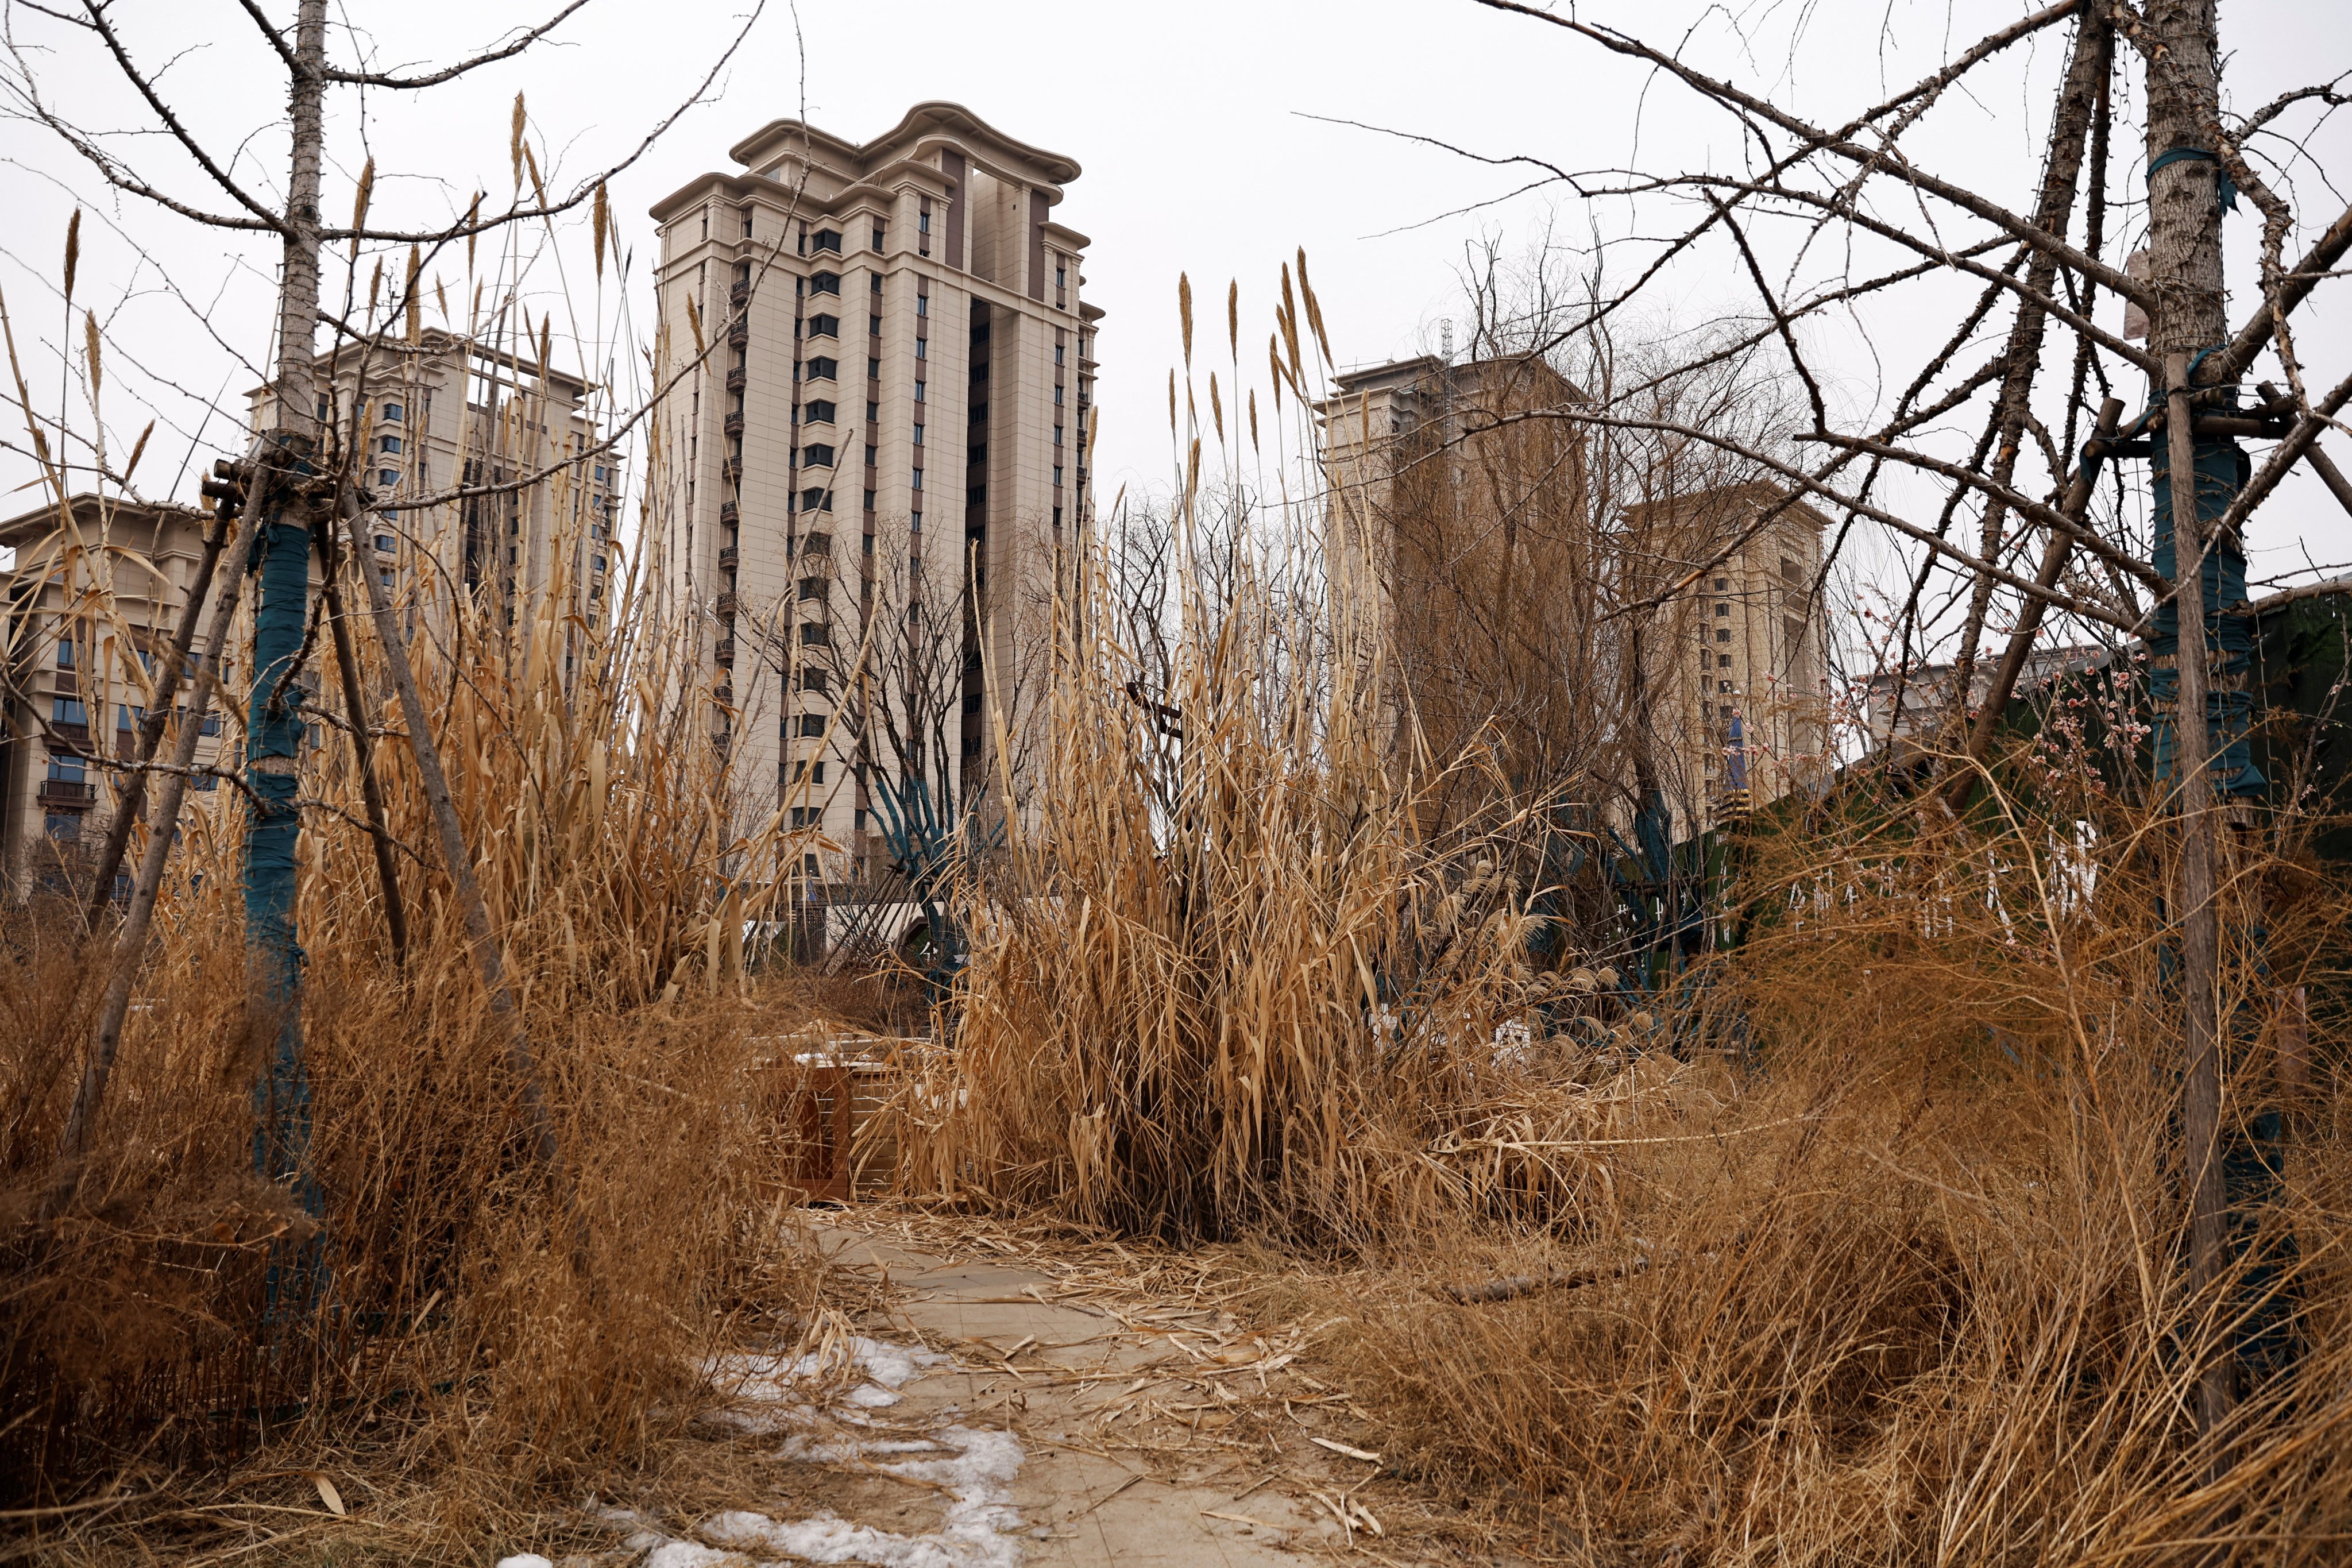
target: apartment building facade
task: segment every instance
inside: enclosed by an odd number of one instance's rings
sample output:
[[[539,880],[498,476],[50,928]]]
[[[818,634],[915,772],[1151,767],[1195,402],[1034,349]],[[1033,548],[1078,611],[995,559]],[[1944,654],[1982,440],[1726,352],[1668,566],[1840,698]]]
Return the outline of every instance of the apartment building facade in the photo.
[[[1688,586],[1661,609],[1663,622],[1649,662],[1654,684],[1664,700],[1658,721],[1682,797],[1701,806],[1691,813],[1694,825],[1776,801],[1796,789],[1819,787],[1832,770],[1826,627],[1819,593],[1828,519],[1765,481],[1709,487],[1630,510],[1646,522]]]
[[[675,379],[660,501],[672,522],[654,569],[702,627],[697,679],[717,696],[712,740],[730,757],[747,818],[779,811],[811,835],[806,868],[828,882],[855,877],[881,849],[874,784],[924,773],[961,800],[992,759],[1018,676],[1040,653],[1039,605],[1086,528],[1097,309],[1081,298],[1087,238],[1052,216],[1079,169],[1071,159],[1015,141],[955,103],[924,102],[882,136],[856,144],[795,120],[772,121],[729,150],[735,170],[704,175],[659,202],[660,383]],[[871,674],[874,707],[851,721],[848,685]]]
[[[1822,630],[1813,592],[1822,560],[1823,519],[1809,507],[1789,506],[1759,523],[1783,498],[1766,485],[1704,483],[1712,468],[1648,454],[1597,477],[1587,437],[1569,413],[1585,395],[1537,354],[1457,360],[1427,355],[1343,372],[1316,413],[1328,499],[1327,560],[1342,647],[1379,647],[1389,705],[1438,759],[1467,744],[1487,747],[1514,784],[1600,771],[1622,808],[1654,791],[1664,797],[1680,837],[1731,810],[1768,802],[1821,774],[1827,733]],[[1637,484],[1648,499],[1628,505],[1601,486]]]
[[[1316,411],[1328,495],[1327,572],[1343,647],[1380,650],[1381,699],[1393,723],[1413,729],[1412,743],[1448,758],[1470,743],[1492,747],[1506,775],[1523,783],[1555,776],[1575,742],[1560,650],[1590,637],[1578,578],[1587,571],[1583,448],[1574,426],[1542,415],[1582,401],[1582,393],[1538,354],[1451,360],[1425,355],[1343,373]]]
[[[82,894],[92,858],[111,820],[116,783],[100,759],[132,755],[137,730],[153,701],[152,679],[179,626],[211,521],[205,514],[171,507],[134,505],[82,494],[0,522],[0,547],[14,553],[0,606],[0,650],[7,677],[0,688],[0,892],[13,901],[40,892]],[[195,753],[198,767],[234,761],[235,727],[222,716],[221,688],[215,687]],[[192,780],[196,810],[220,810],[233,800],[212,775]],[[173,707],[184,712],[205,652],[200,639]],[[234,658],[220,663],[218,675],[234,688]]]
[[[526,637],[551,609],[569,639],[609,613],[620,574],[615,535],[625,479],[616,455],[590,454],[600,439],[583,378],[539,363],[537,348],[508,351],[451,332],[427,330],[414,343],[391,336],[341,345],[315,361],[316,417],[332,426],[328,459],[345,458],[383,508],[365,529],[367,567],[416,611],[446,616],[463,596],[493,631]],[[475,484],[497,486],[542,475],[539,481],[512,490],[427,507],[404,507],[402,500]],[[275,424],[270,388],[248,394],[254,429]]]

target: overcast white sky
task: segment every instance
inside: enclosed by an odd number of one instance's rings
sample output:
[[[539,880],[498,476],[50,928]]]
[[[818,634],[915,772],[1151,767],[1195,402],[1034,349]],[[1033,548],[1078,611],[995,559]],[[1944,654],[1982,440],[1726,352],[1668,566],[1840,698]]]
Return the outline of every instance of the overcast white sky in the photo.
[[[1228,278],[1242,281],[1244,342],[1264,344],[1277,267],[1304,245],[1340,360],[1367,363],[1433,346],[1440,317],[1461,314],[1455,279],[1465,243],[1490,233],[1518,250],[1546,224],[1570,237],[1664,222],[1552,187],[1463,216],[1443,216],[1512,191],[1527,174],[1315,119],[1321,115],[1424,132],[1486,154],[1535,154],[1569,168],[1728,166],[1741,154],[1734,132],[1676,88],[1544,24],[1452,0],[1200,0],[1181,5],[876,0],[791,6],[774,0],[713,95],[613,188],[643,277],[652,202],[702,170],[724,166],[727,145],[805,99],[814,123],[855,140],[887,130],[916,100],[953,99],[1014,136],[1073,156],[1085,171],[1056,216],[1091,237],[1087,294],[1110,312],[1102,334],[1100,494],[1169,477],[1166,374],[1178,357],[1175,276],[1188,268],[1213,320]],[[89,206],[79,301],[97,304],[111,333],[107,424],[118,455],[152,411],[161,421],[139,488],[156,494],[184,465],[205,401],[267,357],[272,246],[197,229],[108,193],[43,131],[0,121],[0,184],[9,214],[0,274],[37,402],[58,396],[58,244],[75,202]],[[367,150],[358,144],[354,96],[338,95],[327,211],[340,219],[368,150],[379,163],[376,218],[442,219],[477,186],[508,191],[507,118],[520,89],[565,182],[613,159],[698,80],[744,12],[744,0],[595,0],[543,49],[404,104],[373,93]],[[2020,0],[1961,4],[1647,1],[1582,5],[1580,14],[1670,44],[1817,121],[1839,121],[2029,8]],[[236,0],[120,0],[116,19],[142,61],[173,59],[165,88],[264,193],[282,177],[282,79]],[[2063,44],[2055,30],[1939,110],[1920,145],[1945,173],[2023,208],[2039,173],[2040,137]],[[2229,97],[2242,109],[2352,66],[2352,6],[2235,0],[2225,10]],[[382,63],[451,58],[553,8],[553,0],[339,0],[335,14],[363,32]],[[1919,294],[1856,326],[1818,328],[1811,341],[1850,409],[1899,391],[1921,345],[1946,331],[1957,295]],[[14,36],[53,102],[89,124],[131,126],[140,116],[100,52],[16,5]],[[2352,557],[2352,527],[2316,486],[2300,482],[2260,520],[2256,574],[2284,568],[2290,544],[2329,563]],[[1738,275],[1717,264],[1669,277],[1653,309],[1684,321],[1755,302]],[[219,206],[186,160],[150,138],[119,145],[179,192]],[[2352,340],[2323,297],[2305,344],[2332,382]],[[2231,219],[2236,319],[2249,299],[2253,216]],[[2295,195],[2320,222],[2345,202],[2306,166]],[[2352,170],[2344,126],[2330,125],[2316,142],[2324,163]],[[235,444],[218,419],[200,442],[208,456]],[[0,477],[19,485],[30,468],[9,455]],[[584,243],[568,264],[583,292]]]

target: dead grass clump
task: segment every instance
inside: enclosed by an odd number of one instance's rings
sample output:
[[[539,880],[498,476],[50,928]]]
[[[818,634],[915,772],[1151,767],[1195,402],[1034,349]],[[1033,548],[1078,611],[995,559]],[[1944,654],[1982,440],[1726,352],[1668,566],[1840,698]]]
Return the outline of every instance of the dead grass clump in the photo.
[[[2352,1405],[2336,1394],[2352,1363],[2346,1300],[2341,1079],[2301,1101],[2306,1133],[2271,1192],[2249,1191],[2239,1268],[2205,1295],[2189,1288],[2177,1128],[2179,1043],[2142,830],[2110,802],[2094,858],[2039,825],[1916,837],[1905,826],[1815,821],[1803,841],[1755,847],[1751,937],[1692,1002],[1693,1029],[1744,1019],[1753,1047],[1732,1092],[1675,1110],[1658,1097],[1605,1159],[1616,1198],[1574,1247],[1525,1238],[1505,1256],[1432,1238],[1424,1277],[1452,1287],[1512,1275],[1536,1287],[1465,1305],[1439,1289],[1362,1312],[1344,1352],[1391,1448],[1443,1486],[1555,1520],[1593,1561],[1791,1562],[2329,1562],[2352,1514]],[[2342,910],[2312,899],[2254,925],[2258,865],[2234,882],[2231,1101],[2240,1146],[2252,1150],[2283,1098],[2271,1044],[2291,981],[2326,992],[2341,967]],[[2235,1352],[2244,1400],[2230,1425],[2200,1436],[2192,1415],[2198,1364],[2216,1351]],[[2312,1057],[2341,1061],[2340,1026],[2313,1020]]]
[[[709,697],[675,682],[671,631],[633,603],[621,624],[580,631],[549,608],[531,640],[487,636],[466,604],[423,615],[416,662],[440,692],[438,741],[522,1009],[561,1159],[553,1172],[536,1156],[503,1024],[489,1007],[447,882],[423,852],[402,857],[411,933],[404,969],[387,963],[380,889],[348,757],[331,743],[306,757],[305,791],[347,810],[306,822],[299,895],[305,950],[303,1180],[271,1184],[254,1175],[259,1046],[247,1014],[235,809],[193,811],[80,1186],[63,1215],[38,1224],[102,964],[78,949],[73,921],[29,921],[0,965],[0,1185],[11,1285],[0,1312],[0,1463],[12,1503],[49,1508],[113,1481],[133,1493],[179,1473],[179,1497],[211,1467],[268,1444],[284,1457],[362,1445],[389,1476],[439,1479],[434,1506],[453,1531],[559,1481],[569,1489],[645,1459],[693,1413],[709,1350],[755,1318],[783,1332],[812,1300],[817,1276],[786,1226],[791,1059],[772,1040],[803,1026],[825,1000],[787,978],[764,985],[747,973],[739,931],[761,912],[732,889],[782,851],[735,822],[726,763],[700,741]],[[383,767],[390,830],[411,849],[434,842],[416,783],[398,759]],[[71,1532],[92,1515],[41,1516]]]
[[[1259,1226],[1359,1243],[1475,1200],[1471,1173],[1427,1149],[1501,1084],[1522,1082],[1497,1032],[1528,1017],[1527,890],[1501,870],[1509,820],[1423,834],[1414,795],[1389,781],[1378,731],[1378,679],[1319,643],[1313,624],[1246,574],[1213,608],[1189,599],[1160,699],[1138,701],[1129,678],[1139,654],[1116,637],[1111,586],[1098,574],[1090,602],[1066,623],[1089,634],[1049,694],[1034,822],[1015,821],[999,874],[969,892],[972,964],[959,992],[958,1052],[917,1094],[909,1145],[915,1179],[929,1192],[976,1192],[999,1204],[1051,1204],[1072,1219],[1120,1231],[1214,1239]]]

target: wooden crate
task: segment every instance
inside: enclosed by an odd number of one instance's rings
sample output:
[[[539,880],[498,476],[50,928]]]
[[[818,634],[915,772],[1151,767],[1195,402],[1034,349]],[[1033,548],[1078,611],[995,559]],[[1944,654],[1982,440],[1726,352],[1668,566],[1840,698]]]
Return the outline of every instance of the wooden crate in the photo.
[[[886,1059],[896,1042],[855,1037],[779,1043],[814,1047],[780,1052],[765,1065],[767,1113],[781,1182],[803,1193],[804,1202],[847,1203],[887,1191],[895,1178],[898,1150],[889,1106],[898,1086],[898,1073]]]

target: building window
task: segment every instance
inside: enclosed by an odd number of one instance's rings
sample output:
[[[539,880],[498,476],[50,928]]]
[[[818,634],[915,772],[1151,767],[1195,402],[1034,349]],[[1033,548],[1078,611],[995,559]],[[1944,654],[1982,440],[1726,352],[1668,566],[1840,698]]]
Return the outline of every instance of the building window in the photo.
[[[809,488],[799,493],[799,509],[803,512],[815,512],[830,510],[830,492],[821,488]]]
[[[800,627],[802,645],[818,647],[830,646],[829,627],[823,622],[803,622]]]
[[[75,669],[75,646],[71,637],[60,637],[58,642],[56,664],[58,668],[67,670]]]
[[[812,276],[809,281],[809,292],[813,294],[831,294],[837,297],[840,293],[840,275],[831,272],[819,272]]]
[[[816,828],[821,824],[822,807],[792,807],[791,812],[791,826],[797,830]],[[810,857],[809,875],[814,876],[814,857]]]
[[[396,539],[393,534],[380,533],[373,536],[373,546],[379,552],[391,553],[396,550]]]
[[[53,755],[49,760],[47,772],[47,778],[60,783],[74,784],[84,783],[86,778],[83,759],[75,755]]]
[[[824,582],[824,578],[812,576],[800,579],[798,583],[798,597],[802,602],[821,601],[825,597]]]
[[[1055,350],[1055,363],[1057,367],[1065,364],[1065,346],[1057,343]]]
[[[1714,579],[1713,587],[1718,593],[1727,592],[1729,586],[1729,581],[1727,577],[1719,576]]]
[[[1055,406],[1063,406],[1065,387],[1057,383],[1054,389],[1054,402]]]
[[[916,313],[919,318],[928,318],[928,295],[919,295]]]
[[[806,377],[811,380],[824,379],[831,380],[837,378],[837,361],[828,356],[814,356],[806,362]]]
[[[1065,265],[1057,264],[1055,270],[1055,288],[1062,289],[1066,288],[1066,268]]]
[[[919,379],[914,384],[914,395],[913,399],[916,403],[920,404],[926,401],[926,383]]]
[[[883,282],[880,275],[877,273],[870,276],[870,292],[878,296],[883,292]]]
[[[877,446],[872,442],[866,442],[864,447],[864,461],[866,467],[874,467],[877,458]]]
[[[830,423],[835,420],[836,405],[833,401],[823,399],[814,399],[806,405],[805,419],[812,423]]]
[[[930,220],[931,213],[927,200],[919,215],[919,233],[927,237],[931,233]]]
[[[1730,611],[1730,605],[1727,603],[1717,603],[1715,606],[1714,614],[1717,618],[1728,617]]]
[[[827,715],[816,712],[800,714],[800,735],[803,738],[822,738],[827,733]],[[821,773],[814,782],[824,783]]]
[[[918,422],[913,425],[913,444],[917,447],[922,447],[925,443],[924,434],[925,426],[923,423]]]
[[[917,468],[912,471],[911,489],[919,493],[923,488],[923,469]]]
[[[1056,506],[1052,509],[1052,525],[1057,529],[1063,525],[1063,507]]]
[[[839,231],[828,229],[817,231],[813,237],[813,247],[816,250],[838,255],[842,253],[843,237]]]
[[[1064,446],[1064,426],[1057,423],[1053,428],[1053,444],[1057,447]]]
[[[866,489],[863,493],[863,509],[869,511],[875,510],[877,491],[872,489]]]
[[[386,401],[381,406],[381,417],[384,422],[394,423],[403,422],[404,416],[403,405],[396,401]]]
[[[89,720],[84,702],[76,699],[58,697],[53,699],[52,722],[62,725],[86,726]]]
[[[1730,628],[1718,628],[1716,632],[1716,642],[1720,643],[1729,643],[1732,639]]]
[[[809,318],[807,323],[807,335],[811,337],[823,336],[837,336],[839,329],[838,318],[831,314],[820,313]]]
[[[396,455],[400,454],[403,449],[401,438],[395,436],[383,436],[379,439],[379,450],[383,453]]]
[[[815,468],[832,467],[834,462],[834,448],[830,444],[814,442],[803,449],[802,466]]]
[[[380,487],[387,489],[396,488],[399,481],[399,476],[395,470],[388,468],[379,469],[378,476]]]
[[[827,669],[816,667],[803,667],[798,672],[798,685],[801,691],[823,694],[828,690],[829,679]]]
[[[871,228],[871,249],[877,252],[882,251],[885,247],[885,226],[877,222]]]
[[[607,568],[607,558],[602,555],[595,555],[591,558],[593,571],[596,573],[604,573]]]
[[[1063,483],[1063,468],[1060,464],[1053,467],[1053,484],[1056,487],[1060,487]]]

